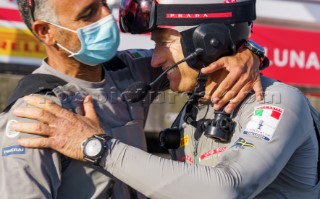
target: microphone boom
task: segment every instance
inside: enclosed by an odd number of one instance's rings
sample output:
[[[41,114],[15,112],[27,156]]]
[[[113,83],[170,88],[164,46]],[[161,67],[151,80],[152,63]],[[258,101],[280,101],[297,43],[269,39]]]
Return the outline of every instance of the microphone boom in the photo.
[[[146,83],[141,81],[137,82],[134,83],[129,86],[128,87],[121,95],[122,100],[128,102],[134,103],[135,102],[141,101],[146,96],[153,86],[161,80],[164,76],[166,74],[175,67],[182,63],[187,61],[191,59],[193,59],[197,57],[203,53],[203,49],[198,48],[195,52],[191,53],[190,55],[185,58],[174,64],[168,68],[152,82],[149,84]]]

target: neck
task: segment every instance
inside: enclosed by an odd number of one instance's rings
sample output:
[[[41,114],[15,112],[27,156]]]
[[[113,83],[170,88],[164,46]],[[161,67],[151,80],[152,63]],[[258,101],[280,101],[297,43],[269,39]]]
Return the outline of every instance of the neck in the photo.
[[[50,66],[58,71],[63,73],[69,76],[87,81],[92,82],[98,82],[102,80],[103,78],[103,70],[101,65],[95,66],[90,66],[83,64],[72,58],[69,58],[66,54],[58,53],[50,53],[50,50],[47,50],[48,58],[47,62],[49,66]]]

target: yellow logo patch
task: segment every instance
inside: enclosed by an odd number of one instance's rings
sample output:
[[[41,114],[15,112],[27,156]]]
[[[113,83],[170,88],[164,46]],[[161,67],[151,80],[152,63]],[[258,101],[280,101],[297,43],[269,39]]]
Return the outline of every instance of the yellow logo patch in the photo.
[[[180,147],[183,147],[188,145],[189,137],[190,136],[186,135],[180,139]]]

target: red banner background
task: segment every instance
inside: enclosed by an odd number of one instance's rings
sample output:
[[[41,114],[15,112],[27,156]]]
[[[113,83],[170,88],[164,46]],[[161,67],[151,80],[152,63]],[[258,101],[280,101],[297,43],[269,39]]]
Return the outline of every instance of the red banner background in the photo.
[[[320,87],[320,32],[284,28],[261,25],[254,25],[251,39],[255,40],[265,48],[267,52],[267,55],[271,61],[271,66],[262,72],[265,75],[286,83],[303,86]]]

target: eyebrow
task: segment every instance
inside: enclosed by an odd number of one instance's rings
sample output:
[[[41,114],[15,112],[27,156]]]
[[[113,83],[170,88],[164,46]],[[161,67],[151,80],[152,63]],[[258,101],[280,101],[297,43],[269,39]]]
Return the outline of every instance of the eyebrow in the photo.
[[[96,5],[96,2],[94,2],[84,8],[75,18],[76,21],[80,20],[84,14],[85,14],[92,9],[94,9]]]

